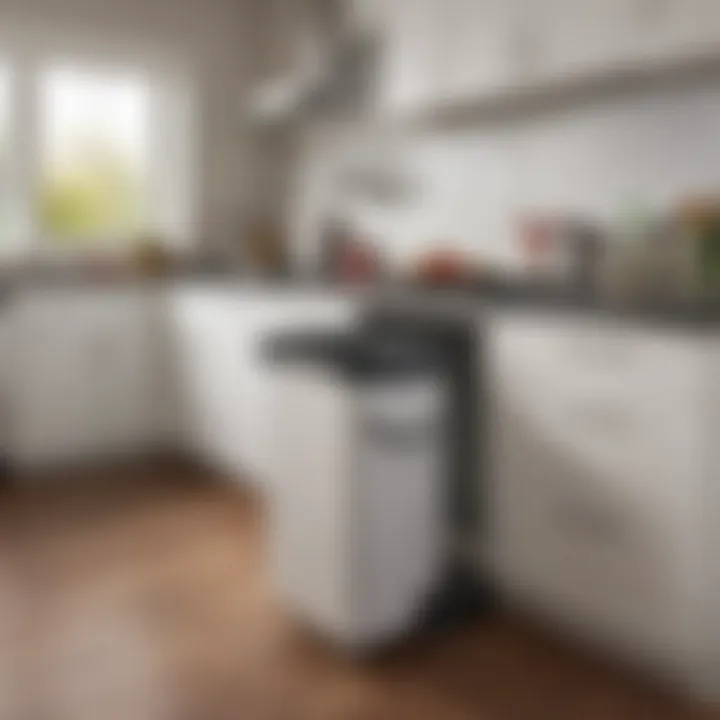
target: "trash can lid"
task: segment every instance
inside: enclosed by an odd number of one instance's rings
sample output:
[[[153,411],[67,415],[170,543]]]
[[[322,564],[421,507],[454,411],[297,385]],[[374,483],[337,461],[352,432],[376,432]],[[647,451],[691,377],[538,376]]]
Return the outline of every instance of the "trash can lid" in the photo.
[[[279,364],[308,363],[322,365],[335,372],[339,372],[349,380],[382,380],[434,375],[442,370],[442,357],[427,344],[383,332],[358,330],[347,333],[332,333],[312,331],[283,333],[268,338],[264,344],[264,355],[271,362]]]

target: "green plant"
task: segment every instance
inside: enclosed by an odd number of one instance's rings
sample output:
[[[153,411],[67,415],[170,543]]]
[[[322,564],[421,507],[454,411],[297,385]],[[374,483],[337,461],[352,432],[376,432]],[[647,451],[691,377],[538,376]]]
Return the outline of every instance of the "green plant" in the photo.
[[[106,142],[96,139],[86,140],[78,144],[72,155],[73,160],[49,169],[42,181],[40,192],[40,223],[45,234],[62,244],[81,245],[103,234],[121,235],[136,232],[141,228],[146,214],[145,198],[146,194],[142,174],[128,160],[118,153]]]

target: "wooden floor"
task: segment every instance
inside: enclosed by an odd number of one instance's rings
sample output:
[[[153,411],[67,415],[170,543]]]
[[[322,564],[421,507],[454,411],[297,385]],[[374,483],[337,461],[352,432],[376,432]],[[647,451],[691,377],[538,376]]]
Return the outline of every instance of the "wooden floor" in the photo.
[[[290,718],[360,720],[639,720],[714,717],[614,667],[531,629],[518,620],[497,616],[366,665],[354,664],[296,629],[275,604],[267,579],[260,508],[250,497],[184,470],[159,467],[79,474],[39,484],[32,490],[0,492],[0,720],[267,720]]]

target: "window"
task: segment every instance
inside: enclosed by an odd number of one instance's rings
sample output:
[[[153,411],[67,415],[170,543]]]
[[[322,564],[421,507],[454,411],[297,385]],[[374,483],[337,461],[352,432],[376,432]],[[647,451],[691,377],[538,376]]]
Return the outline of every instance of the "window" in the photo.
[[[125,238],[151,228],[150,199],[150,139],[149,132],[150,114],[149,87],[138,77],[104,76],[70,68],[59,68],[44,72],[41,83],[40,115],[41,129],[40,158],[41,162],[39,223],[42,236],[55,243],[77,245],[96,243],[99,238]]]
[[[151,234],[175,243],[185,241],[191,234],[192,109],[187,84],[177,74],[109,69],[104,65],[53,63],[37,57],[19,59],[17,64],[0,63],[0,250],[61,252],[124,248]]]

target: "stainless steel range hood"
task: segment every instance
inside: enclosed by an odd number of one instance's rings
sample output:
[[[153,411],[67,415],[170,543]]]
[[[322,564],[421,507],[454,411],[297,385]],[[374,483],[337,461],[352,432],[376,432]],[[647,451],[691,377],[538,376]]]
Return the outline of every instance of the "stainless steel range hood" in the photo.
[[[376,33],[369,26],[360,27],[348,21],[339,10],[343,5],[335,0],[314,0],[318,10],[307,25],[305,34],[294,62],[286,75],[261,86],[254,96],[251,106],[252,115],[260,123],[304,122],[335,117],[355,117],[363,113],[372,103],[379,44]]]

